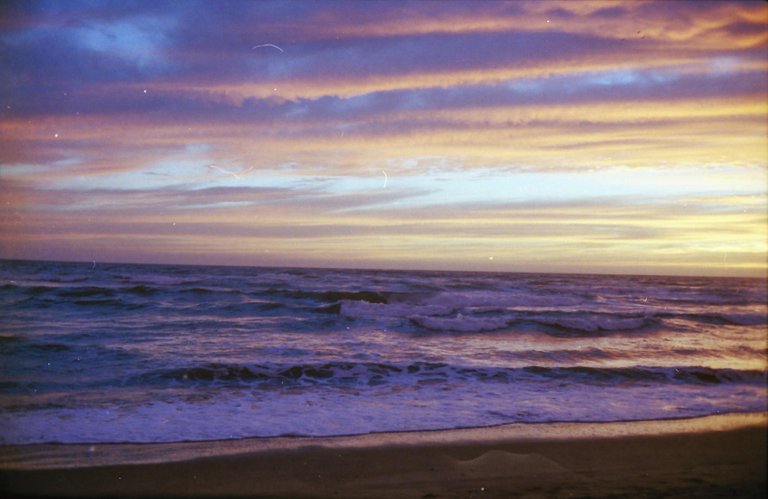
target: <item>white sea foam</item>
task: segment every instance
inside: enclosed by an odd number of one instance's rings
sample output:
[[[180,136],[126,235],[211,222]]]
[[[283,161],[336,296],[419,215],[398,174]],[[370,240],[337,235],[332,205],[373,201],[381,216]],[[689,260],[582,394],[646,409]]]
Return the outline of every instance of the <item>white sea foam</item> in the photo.
[[[102,408],[50,409],[0,414],[0,444],[23,444],[49,442],[80,443],[115,442],[164,442],[242,438],[255,436],[360,434],[373,432],[436,429],[494,425],[512,422],[597,421],[656,419],[699,416],[715,413],[763,411],[765,407],[759,387],[747,388],[751,393],[748,403],[729,399],[726,388],[715,386],[705,392],[691,392],[689,388],[674,392],[647,385],[630,390],[622,386],[596,388],[559,384],[489,385],[480,390],[470,384],[455,383],[450,385],[435,385],[435,389],[422,391],[415,387],[383,388],[369,392],[328,390],[304,390],[278,396],[244,391],[225,392],[207,400],[192,402],[158,400],[145,404]]]
[[[485,318],[479,317],[467,317],[458,312],[455,316],[449,317],[422,316],[418,315],[409,317],[414,323],[428,330],[436,331],[455,332],[462,332],[466,333],[477,332],[497,331],[506,328],[510,320],[504,317]]]

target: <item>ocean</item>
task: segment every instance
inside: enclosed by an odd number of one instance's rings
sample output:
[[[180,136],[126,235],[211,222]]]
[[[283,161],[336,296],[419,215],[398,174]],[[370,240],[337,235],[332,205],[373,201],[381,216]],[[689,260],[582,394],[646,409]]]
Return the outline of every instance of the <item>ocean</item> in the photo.
[[[321,436],[488,426],[512,423],[625,421],[682,418],[716,414],[766,411],[766,351],[767,297],[764,279],[309,269],[0,261],[0,444],[50,443],[165,442],[294,435]]]

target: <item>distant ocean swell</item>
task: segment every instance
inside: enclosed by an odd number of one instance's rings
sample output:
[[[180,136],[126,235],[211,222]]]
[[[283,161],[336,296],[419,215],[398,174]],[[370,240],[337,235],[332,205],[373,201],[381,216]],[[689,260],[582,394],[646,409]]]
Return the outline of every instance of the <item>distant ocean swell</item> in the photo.
[[[507,330],[517,332],[533,328],[551,335],[597,335],[660,328],[685,329],[701,324],[745,326],[767,326],[768,320],[764,312],[725,312],[691,311],[679,305],[693,300],[639,301],[618,305],[601,302],[599,297],[574,298],[565,296],[510,296],[500,292],[426,292],[417,293],[331,290],[316,292],[282,289],[253,290],[247,291],[196,286],[174,289],[175,283],[162,287],[143,284],[118,287],[18,285],[14,283],[0,286],[0,292],[21,295],[13,305],[23,310],[50,307],[105,307],[127,310],[156,309],[173,309],[178,299],[165,302],[151,301],[173,295],[189,300],[189,296],[198,296],[198,309],[216,308],[218,314],[279,311],[307,314],[335,314],[352,319],[406,319],[401,324],[426,331],[459,333],[488,332]],[[734,297],[710,295],[719,306],[730,305]],[[678,308],[670,309],[670,302]]]

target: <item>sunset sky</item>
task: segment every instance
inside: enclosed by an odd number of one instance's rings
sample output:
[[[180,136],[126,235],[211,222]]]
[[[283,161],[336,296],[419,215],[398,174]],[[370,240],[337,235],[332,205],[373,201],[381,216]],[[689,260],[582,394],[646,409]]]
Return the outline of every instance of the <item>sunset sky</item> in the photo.
[[[0,258],[94,261],[476,270],[727,275],[765,275],[768,238],[768,5],[764,2],[632,2],[248,1],[3,2],[0,12]]]

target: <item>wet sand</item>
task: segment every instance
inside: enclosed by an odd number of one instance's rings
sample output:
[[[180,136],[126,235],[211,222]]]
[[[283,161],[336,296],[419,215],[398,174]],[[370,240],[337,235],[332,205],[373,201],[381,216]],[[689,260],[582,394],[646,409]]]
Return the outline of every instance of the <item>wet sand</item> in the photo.
[[[764,497],[766,492],[766,413],[648,422],[531,424],[443,431],[411,432],[322,438],[291,437],[166,444],[71,444],[6,446],[0,448],[0,486],[6,496],[71,496],[190,497],[194,496],[443,498],[461,497]]]

